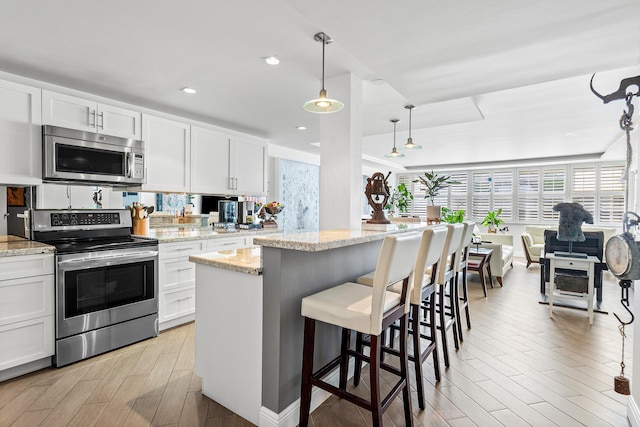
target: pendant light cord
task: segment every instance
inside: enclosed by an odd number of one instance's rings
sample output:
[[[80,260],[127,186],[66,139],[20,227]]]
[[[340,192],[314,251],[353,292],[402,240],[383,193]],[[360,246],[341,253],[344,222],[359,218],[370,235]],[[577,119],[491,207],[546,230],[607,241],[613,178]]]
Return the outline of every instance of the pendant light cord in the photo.
[[[326,34],[322,32],[322,41],[321,39],[322,47],[322,90],[324,90],[325,74],[325,54]]]
[[[397,122],[394,122],[394,150],[396,147],[396,128]]]
[[[412,108],[409,108],[410,115],[409,116],[409,139],[411,139],[411,122]]]

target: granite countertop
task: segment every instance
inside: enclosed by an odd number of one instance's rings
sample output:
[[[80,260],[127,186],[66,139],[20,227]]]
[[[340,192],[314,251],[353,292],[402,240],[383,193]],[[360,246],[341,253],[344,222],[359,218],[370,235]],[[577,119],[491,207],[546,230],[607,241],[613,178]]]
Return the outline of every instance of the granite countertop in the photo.
[[[8,235],[0,235],[0,257],[15,256],[40,254],[51,253],[55,253],[55,247],[38,242],[25,239],[20,237]]]
[[[357,229],[350,229],[328,230],[313,232],[307,232],[291,234],[282,234],[264,237],[254,238],[254,244],[269,247],[296,250],[308,252],[316,252],[379,240],[383,239],[386,235],[404,232],[415,231],[419,231],[429,227],[426,223],[421,223],[417,224],[409,224],[401,226],[394,230],[386,231],[381,231]]]
[[[233,250],[229,250],[190,256],[189,261],[199,264],[212,267],[220,268],[247,274],[258,275],[262,275],[261,247],[256,246]]]
[[[159,243],[165,243],[197,240],[251,236],[262,235],[267,234],[276,233],[280,230],[274,229],[264,229],[240,230],[233,232],[228,232],[215,230],[210,227],[194,228],[184,227],[186,228],[153,228],[149,229],[148,233],[141,237],[146,237],[158,239]]]

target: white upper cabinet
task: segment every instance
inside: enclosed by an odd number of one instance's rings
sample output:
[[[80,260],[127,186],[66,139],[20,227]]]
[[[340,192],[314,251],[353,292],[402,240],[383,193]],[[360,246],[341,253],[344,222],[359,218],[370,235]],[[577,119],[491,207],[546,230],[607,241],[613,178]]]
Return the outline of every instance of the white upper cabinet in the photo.
[[[141,139],[141,114],[138,112],[68,95],[42,90],[42,110],[43,122],[47,124],[86,131],[106,134],[126,138]]]
[[[228,135],[216,131],[195,126],[191,126],[191,192],[195,193],[210,194],[230,194],[231,188],[231,184],[229,172],[230,148],[230,140]]]
[[[144,114],[142,138],[145,142],[145,151],[147,168],[146,173],[146,184],[141,186],[142,191],[167,192],[190,192],[190,125],[188,124]]]
[[[13,185],[36,185],[41,183],[42,166],[41,155],[41,90],[36,88],[10,82],[0,81],[0,145],[2,154],[0,156],[0,184]]]
[[[240,138],[210,129],[192,126],[191,131],[191,192],[205,194],[229,194],[249,196],[259,196],[267,193],[265,171],[267,155],[266,143],[248,138]]]
[[[246,138],[232,138],[231,142],[230,169],[230,175],[232,179],[234,194],[240,195],[253,196],[266,195],[267,191],[266,169],[267,153],[267,146],[263,142]]]

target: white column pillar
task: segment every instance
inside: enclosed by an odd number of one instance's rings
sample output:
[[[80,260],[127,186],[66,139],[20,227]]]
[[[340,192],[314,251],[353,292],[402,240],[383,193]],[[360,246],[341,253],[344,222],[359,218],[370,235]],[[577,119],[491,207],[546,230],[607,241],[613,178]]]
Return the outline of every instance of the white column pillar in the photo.
[[[362,79],[350,73],[329,79],[325,83],[329,98],[340,100],[345,104],[344,110],[334,113],[321,115],[321,123],[320,198],[320,230],[360,228],[361,206],[363,190],[362,185]]]

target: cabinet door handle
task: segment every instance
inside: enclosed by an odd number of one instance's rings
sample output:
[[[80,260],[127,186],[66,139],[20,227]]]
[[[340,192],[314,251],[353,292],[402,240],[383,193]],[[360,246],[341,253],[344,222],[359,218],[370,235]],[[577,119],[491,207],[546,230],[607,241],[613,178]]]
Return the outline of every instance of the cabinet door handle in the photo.
[[[235,182],[234,186],[234,190],[237,190],[238,188],[238,178],[234,178],[234,182]]]
[[[96,127],[101,127],[99,128],[104,129],[104,112],[99,113],[101,114],[97,114],[97,118],[98,117],[101,119],[99,124],[96,123]],[[95,112],[94,113],[95,115]]]
[[[89,115],[90,117],[93,116],[93,122],[89,121],[89,126],[96,128],[96,110],[93,110],[89,112]]]
[[[194,297],[192,296],[188,296],[186,297],[180,298],[175,301],[180,302],[191,299]]]
[[[188,271],[193,269],[190,267],[188,267],[186,268],[177,269],[178,272],[183,271]]]

